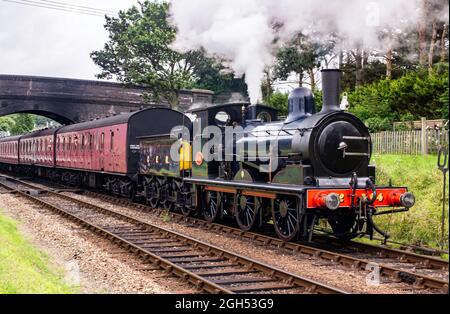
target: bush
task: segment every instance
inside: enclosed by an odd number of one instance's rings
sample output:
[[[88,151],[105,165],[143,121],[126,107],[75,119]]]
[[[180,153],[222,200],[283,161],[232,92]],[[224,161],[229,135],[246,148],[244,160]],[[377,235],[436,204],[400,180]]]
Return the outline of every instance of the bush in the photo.
[[[386,121],[398,121],[415,120],[425,117],[429,119],[437,119],[443,116],[448,118],[448,65],[440,65],[445,70],[435,71],[435,75],[429,76],[427,69],[422,69],[416,72],[411,72],[396,80],[392,80],[384,79],[349,92],[349,99],[351,106],[350,110],[362,120],[376,128],[387,126]]]
[[[288,94],[280,92],[274,92],[267,100],[267,105],[279,110],[278,116],[287,116],[288,112]]]
[[[392,121],[388,119],[390,118],[384,118],[374,117],[366,120],[365,122],[368,127],[370,132],[373,133],[384,131],[393,129],[392,128]]]

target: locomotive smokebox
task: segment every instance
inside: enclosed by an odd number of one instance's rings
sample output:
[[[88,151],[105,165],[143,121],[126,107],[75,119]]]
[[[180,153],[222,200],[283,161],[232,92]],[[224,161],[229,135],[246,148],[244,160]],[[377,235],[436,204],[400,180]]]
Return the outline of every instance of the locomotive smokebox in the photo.
[[[321,113],[325,113],[333,111],[340,111],[340,104],[341,82],[342,72],[337,69],[328,69],[326,70],[322,70],[322,81],[323,103],[323,107]]]

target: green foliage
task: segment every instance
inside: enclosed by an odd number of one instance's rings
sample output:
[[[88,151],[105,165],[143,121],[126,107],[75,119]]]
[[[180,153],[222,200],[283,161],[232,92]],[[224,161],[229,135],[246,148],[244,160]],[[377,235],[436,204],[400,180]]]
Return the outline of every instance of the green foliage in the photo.
[[[372,129],[377,131],[389,129],[388,125],[394,121],[405,121],[405,116],[409,119],[419,119],[423,117],[430,119],[440,118],[445,114],[444,103],[448,103],[448,65],[446,70],[431,76],[430,77],[425,69],[415,72],[411,72],[401,78],[394,80],[385,79],[372,83],[349,92],[349,99],[351,106],[351,111],[368,124]]]
[[[408,243],[415,243],[435,247],[439,246],[442,205],[443,177],[442,173],[437,168],[437,156],[412,156],[390,155],[378,155],[373,157],[372,162],[377,166],[377,185],[387,185],[390,178],[394,186],[407,186],[416,198],[416,205],[409,212],[398,214],[377,217],[376,222],[380,224],[382,228],[386,230],[391,234],[393,239]],[[448,240],[448,218],[446,221],[446,237]],[[447,201],[448,199],[448,188],[447,190]],[[448,250],[448,241],[446,245]]]
[[[118,18],[106,17],[105,29],[109,32],[109,41],[105,44],[103,49],[91,53],[91,58],[102,70],[97,78],[110,79],[114,77],[120,81],[129,84],[141,84],[149,88],[155,101],[162,97],[168,100],[172,107],[176,109],[179,103],[179,89],[199,88],[210,89],[217,93],[233,90],[241,92],[247,90],[243,79],[235,79],[232,74],[222,76],[220,71],[224,69],[220,62],[206,57],[204,50],[191,51],[180,53],[172,49],[171,45],[176,37],[176,29],[168,22],[169,8],[168,2],[155,2],[146,0],[126,11],[121,11]]]
[[[288,94],[280,92],[275,92],[266,100],[267,104],[268,105],[278,110],[278,115],[281,116],[287,116],[288,112]]]
[[[317,89],[313,91],[315,100],[316,112],[320,112],[322,108],[323,102],[322,96],[323,94],[321,90],[317,90]]]
[[[41,252],[37,250],[26,241],[21,236],[17,229],[16,223],[0,214],[0,294],[48,293],[53,294],[59,294],[77,292],[66,284],[61,277],[61,275],[48,268],[48,258]]]
[[[175,109],[178,105],[178,89],[191,87],[193,83],[193,67],[203,53],[192,51],[182,54],[171,49],[170,45],[175,39],[176,31],[168,22],[168,12],[169,4],[165,2],[155,2],[145,1],[139,3],[139,8],[134,6],[129,10],[120,12],[118,18],[106,17],[106,29],[109,33],[109,40],[102,50],[92,52],[91,57],[96,64],[102,68],[102,73],[97,77],[110,79],[114,77],[125,83],[144,84],[153,92],[153,96],[157,99],[163,95]]]
[[[321,62],[331,51],[334,45],[332,41],[323,43],[323,42],[320,43],[300,34],[292,40],[290,44],[280,49],[277,54],[277,62],[275,66],[275,78],[283,80],[287,79],[292,72],[296,73],[303,76],[303,72],[319,67]]]
[[[391,130],[392,128],[392,122],[389,118],[371,117],[373,118],[368,118],[365,122],[368,127],[370,132],[374,133],[382,131]]]
[[[8,116],[4,117],[0,117],[0,131],[9,131],[13,135],[18,135],[27,133],[33,130],[35,123],[35,116],[31,114],[15,114]]]
[[[445,90],[440,97],[439,100],[441,102],[442,106],[442,118],[448,120],[449,118],[449,80],[447,76],[446,81],[446,85]]]
[[[11,129],[11,134],[14,135],[24,134],[30,132],[34,127],[34,119],[33,115],[29,114],[16,114],[18,115],[14,115],[15,124],[14,125]]]
[[[3,132],[10,131],[14,127],[15,123],[14,119],[12,117],[8,116],[4,117],[0,117],[0,131],[5,131]]]
[[[247,85],[246,85],[243,77],[239,78],[235,78],[233,73],[227,73],[223,74],[222,71],[226,70],[222,63],[214,59],[204,57],[198,59],[198,63],[195,65],[194,80],[192,87],[211,90],[216,94],[231,92],[237,92],[247,95]]]

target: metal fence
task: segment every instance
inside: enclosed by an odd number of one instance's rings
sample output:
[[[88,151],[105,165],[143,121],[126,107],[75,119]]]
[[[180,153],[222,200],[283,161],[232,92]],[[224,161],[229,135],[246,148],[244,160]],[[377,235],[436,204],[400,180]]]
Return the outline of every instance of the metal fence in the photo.
[[[448,130],[432,129],[428,129],[424,130],[392,131],[383,132],[372,134],[373,148],[375,154],[404,154],[417,155],[436,154],[441,146],[448,147],[449,141],[449,135]]]

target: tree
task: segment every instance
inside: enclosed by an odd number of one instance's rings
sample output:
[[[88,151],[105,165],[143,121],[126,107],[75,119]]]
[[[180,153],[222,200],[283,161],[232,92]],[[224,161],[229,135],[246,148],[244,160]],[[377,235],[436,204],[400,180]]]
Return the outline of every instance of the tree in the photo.
[[[103,71],[96,77],[110,79],[114,77],[123,83],[141,84],[147,86],[151,92],[154,99],[159,100],[161,96],[167,99],[172,108],[177,109],[179,104],[179,90],[185,88],[192,88],[196,80],[195,70],[198,65],[203,69],[205,57],[203,51],[189,51],[185,53],[180,53],[174,50],[170,46],[176,38],[176,29],[168,23],[169,4],[165,2],[152,2],[147,0],[139,3],[139,8],[135,6],[126,11],[121,11],[118,18],[106,17],[105,27],[109,34],[109,41],[105,44],[103,49],[91,53],[91,58]]]
[[[15,122],[14,126],[11,129],[11,134],[16,135],[24,134],[29,132],[33,130],[34,126],[34,119],[33,115],[29,114],[25,114],[21,113],[23,114],[17,114],[13,116],[13,118]]]
[[[320,43],[299,33],[291,42],[289,45],[280,49],[277,54],[277,61],[275,67],[275,76],[277,79],[286,80],[294,72],[298,77],[299,87],[303,86],[304,81],[305,71],[309,76],[311,88],[314,91],[316,83],[315,80],[314,69],[318,68],[327,55],[331,52],[334,46],[334,42],[330,41],[326,43]]]
[[[274,92],[267,100],[267,105],[268,105],[278,110],[278,115],[281,116],[287,116],[288,112],[288,94],[280,92]]]
[[[12,117],[8,116],[4,117],[0,117],[0,131],[7,132],[9,131],[10,132],[13,127],[14,127],[15,123],[14,119]]]
[[[220,62],[216,59],[203,57],[199,61],[195,67],[195,81],[192,87],[211,90],[217,95],[217,94],[233,92],[238,92],[244,95],[247,95],[247,86],[243,77],[235,78],[233,73]]]

